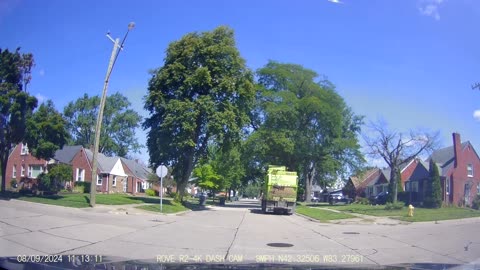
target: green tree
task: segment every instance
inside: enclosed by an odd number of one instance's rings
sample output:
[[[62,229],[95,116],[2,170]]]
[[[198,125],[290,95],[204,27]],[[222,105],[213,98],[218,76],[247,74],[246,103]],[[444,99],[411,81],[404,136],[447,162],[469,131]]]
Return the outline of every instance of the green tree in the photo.
[[[368,155],[375,158],[382,158],[390,168],[389,202],[397,203],[398,181],[401,181],[398,175],[399,168],[421,154],[427,152],[433,151],[438,143],[438,133],[430,133],[425,131],[415,130],[410,130],[407,134],[392,130],[389,130],[387,124],[383,121],[380,121],[370,124],[369,134],[364,134],[364,139],[368,149]]]
[[[56,110],[52,101],[48,100],[40,105],[38,109],[27,119],[27,132],[25,140],[26,141],[33,156],[47,160],[53,157],[56,150],[60,149],[68,142],[69,135],[66,129],[66,122],[60,113]]]
[[[66,181],[72,181],[72,166],[67,164],[53,164],[48,166],[48,173],[43,173],[38,176],[39,187],[41,191],[45,191],[58,192]]]
[[[1,185],[1,190],[3,193],[6,189],[6,179],[5,179],[8,156],[13,146],[19,143],[25,138],[27,117],[30,115],[37,105],[37,99],[26,92],[27,85],[30,81],[31,68],[33,67],[33,56],[30,54],[21,54],[19,48],[14,52],[10,52],[8,49],[4,50],[0,49],[0,157]]]
[[[438,208],[442,206],[442,192],[440,176],[438,168],[436,164],[433,160],[430,160],[429,166],[430,168],[430,180],[427,185],[426,196],[424,200],[424,202],[427,207]]]
[[[257,108],[251,116],[257,118],[252,121],[254,131],[249,138],[247,144],[255,149],[256,159],[261,160],[262,168],[267,164],[286,165],[289,170],[293,170],[299,172],[299,177],[304,183],[306,199],[310,200],[312,184],[317,181],[325,187],[335,181],[339,175],[345,172],[349,168],[353,170],[363,162],[357,137],[363,117],[356,116],[336,92],[333,84],[326,80],[318,80],[318,73],[295,64],[286,64],[270,61],[266,66],[257,72],[259,86],[257,94]]]
[[[213,155],[212,159],[210,163],[213,167],[220,177],[220,183],[219,187],[227,189],[227,193],[230,194],[229,189],[235,192],[242,186],[242,180],[245,175],[245,170],[244,165],[241,161],[241,157],[240,144],[236,144],[235,146],[223,149],[218,147],[213,149],[209,153],[213,152],[212,155]]]
[[[253,75],[246,66],[235,45],[233,30],[226,27],[219,27],[210,32],[198,33],[190,33],[169,45],[164,65],[152,72],[145,103],[145,109],[150,112],[150,117],[145,120],[144,128],[149,130],[147,137],[147,145],[150,155],[150,162],[153,167],[163,164],[167,164],[172,167],[178,189],[183,198],[186,184],[193,170],[200,159],[206,155],[209,142],[215,143],[221,147],[229,147],[240,139],[241,130],[250,121],[248,116],[254,97]]]
[[[220,175],[218,175],[218,174],[210,164],[204,164],[197,167],[193,170],[193,176],[197,178],[194,182],[197,186],[205,190],[208,190],[217,191],[224,187],[223,186]]]
[[[100,137],[99,152],[109,156],[117,155],[115,156],[125,157],[130,153],[138,152],[141,147],[136,137],[135,129],[140,127],[141,117],[139,114],[130,108],[131,104],[125,96],[118,92],[107,97],[104,113],[101,133]],[[100,96],[95,96],[89,97],[86,93],[84,96],[68,104],[64,109],[64,115],[68,123],[67,128],[72,137],[71,144],[78,144],[88,148],[94,144],[94,138],[95,128],[100,102]]]

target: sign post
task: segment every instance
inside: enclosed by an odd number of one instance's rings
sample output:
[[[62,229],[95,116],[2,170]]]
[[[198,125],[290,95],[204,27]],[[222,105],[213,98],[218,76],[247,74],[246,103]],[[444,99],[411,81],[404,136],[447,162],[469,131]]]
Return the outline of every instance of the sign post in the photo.
[[[163,198],[163,176],[164,178],[167,174],[168,170],[166,166],[162,165],[161,165],[157,167],[156,172],[157,176],[160,177],[160,188],[159,192],[160,198],[160,211],[162,214],[163,210],[163,202],[162,204]]]

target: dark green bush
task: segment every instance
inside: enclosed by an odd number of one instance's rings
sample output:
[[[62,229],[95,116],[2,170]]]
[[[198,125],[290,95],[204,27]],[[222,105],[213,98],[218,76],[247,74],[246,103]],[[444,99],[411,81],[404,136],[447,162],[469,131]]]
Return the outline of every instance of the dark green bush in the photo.
[[[478,210],[480,209],[480,194],[477,194],[472,203],[472,208]]]
[[[12,179],[10,182],[11,189],[12,188],[17,188],[17,183],[16,179]]]
[[[157,194],[158,196],[158,192],[154,191],[156,190],[151,189],[147,189],[145,192],[147,196],[155,196]]]
[[[92,185],[88,182],[75,182],[74,187],[74,191],[80,193],[90,193],[90,185]]]
[[[357,197],[356,201],[355,202],[356,204],[369,205],[370,203],[369,199],[367,198],[361,197]]]
[[[387,203],[385,206],[385,210],[399,210],[404,209],[402,208],[406,205],[402,202],[397,202],[395,203]]]

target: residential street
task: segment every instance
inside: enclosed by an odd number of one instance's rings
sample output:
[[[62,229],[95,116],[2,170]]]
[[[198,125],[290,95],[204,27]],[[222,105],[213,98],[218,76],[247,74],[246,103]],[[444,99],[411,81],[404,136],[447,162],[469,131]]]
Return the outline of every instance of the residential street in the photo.
[[[318,223],[296,215],[288,216],[260,214],[257,200],[245,200],[222,207],[210,207],[206,209],[173,215],[152,214],[126,206],[100,206],[94,209],[75,209],[11,200],[0,200],[0,256],[10,256],[40,254],[78,254],[107,255],[132,259],[143,259],[161,262],[241,262],[296,263],[377,264],[384,265],[419,262],[464,264],[472,262],[479,263],[480,249],[479,218],[461,220],[407,224],[390,224],[358,223],[345,221],[340,224]],[[286,247],[270,247],[269,243],[280,243],[294,246]]]

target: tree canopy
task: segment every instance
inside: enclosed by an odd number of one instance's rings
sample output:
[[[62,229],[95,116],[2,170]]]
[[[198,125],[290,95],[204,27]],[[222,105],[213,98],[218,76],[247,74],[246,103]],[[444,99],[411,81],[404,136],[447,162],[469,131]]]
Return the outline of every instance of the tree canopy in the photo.
[[[147,139],[147,145],[150,155],[150,162],[153,167],[163,164],[171,166],[180,191],[184,193],[184,188],[196,164],[207,152],[207,145],[212,142],[222,147],[229,147],[239,141],[242,129],[249,121],[248,115],[254,99],[253,73],[246,67],[244,60],[236,47],[233,30],[227,27],[219,27],[210,32],[196,33],[190,33],[184,36],[178,41],[172,42],[168,47],[164,65],[152,72],[145,103],[145,109],[150,112],[150,117],[145,120],[144,128],[148,130]]]
[[[109,156],[117,155],[115,156],[125,157],[130,153],[139,152],[141,146],[138,142],[135,132],[136,128],[140,127],[142,117],[136,112],[130,108],[131,104],[125,96],[118,92],[107,97],[103,117],[102,127],[100,137],[99,152]],[[94,96],[90,97],[86,94],[73,102],[68,103],[64,110],[64,115],[68,123],[67,128],[72,137],[70,144],[82,145],[88,148],[94,144],[96,121],[100,104],[100,96]]]
[[[2,179],[1,184],[1,192],[5,191],[6,185],[6,181],[5,176],[8,157],[13,145],[20,143],[26,137],[26,126],[27,118],[37,106],[37,99],[26,92],[27,86],[31,78],[31,69],[34,63],[32,54],[21,54],[19,48],[15,51],[11,53],[8,49],[4,50],[0,49],[0,167]]]
[[[53,157],[56,150],[60,149],[68,142],[69,135],[66,129],[66,122],[62,115],[55,109],[53,101],[49,100],[39,106],[39,107],[27,121],[27,132],[25,140],[26,141],[33,156],[47,160]]]
[[[329,185],[338,178],[340,174],[348,169],[353,170],[363,162],[357,137],[362,121],[362,117],[355,115],[336,91],[332,83],[326,80],[320,80],[316,72],[295,64],[287,64],[271,61],[266,66],[258,70],[257,106],[252,115],[253,119],[251,122],[254,130],[248,139],[247,145],[257,157],[258,164],[286,165],[289,170],[297,171],[306,189],[307,200],[309,200],[311,187],[315,181],[325,186]]]

